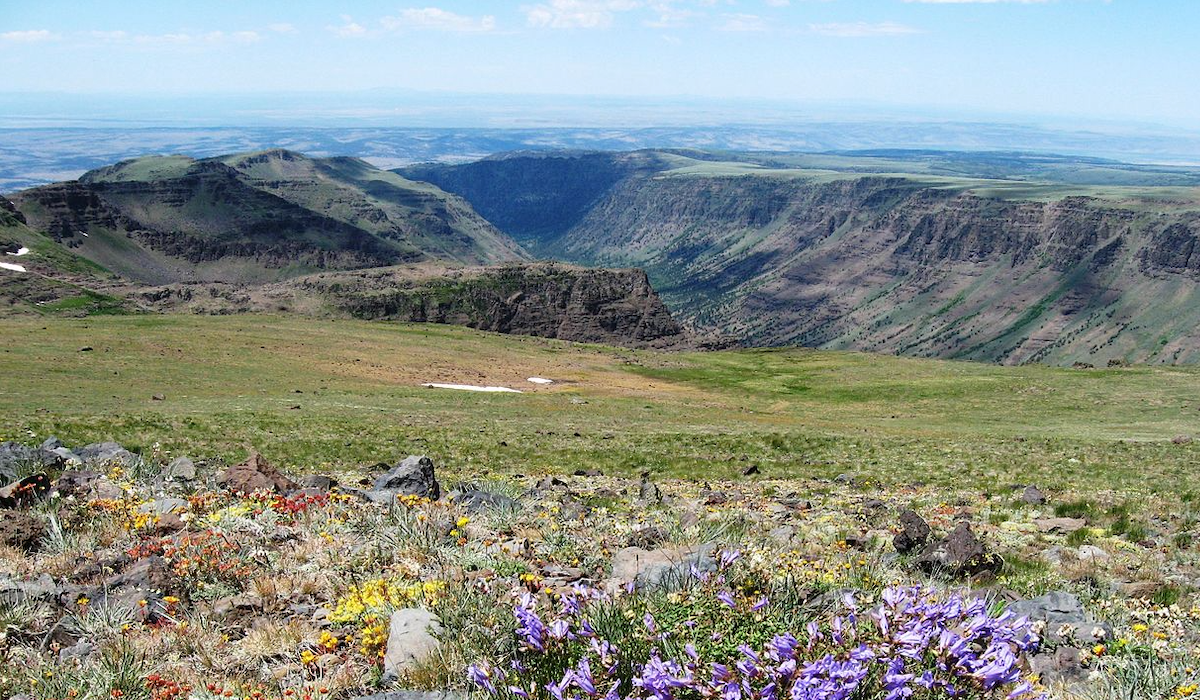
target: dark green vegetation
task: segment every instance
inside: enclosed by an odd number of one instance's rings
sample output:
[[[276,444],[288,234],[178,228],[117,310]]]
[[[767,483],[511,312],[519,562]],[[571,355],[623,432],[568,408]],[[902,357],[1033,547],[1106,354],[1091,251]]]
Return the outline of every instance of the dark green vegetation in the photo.
[[[767,478],[829,478],[844,473],[894,486],[916,482],[995,489],[1033,480],[1046,488],[1125,489],[1132,493],[1173,492],[1196,479],[1197,443],[1175,444],[1171,438],[1197,430],[1200,373],[1190,369],[1146,367],[1088,371],[1033,366],[1020,368],[803,350],[658,353],[489,334],[451,326],[399,325],[252,315],[209,317],[162,315],[65,319],[49,325],[32,318],[9,319],[0,342],[0,421],[8,430],[3,438],[29,441],[55,433],[70,445],[112,438],[134,449],[234,461],[254,447],[295,473],[329,469],[351,471],[397,454],[428,453],[453,473],[477,478],[485,473],[568,473],[578,468],[600,468],[611,474],[728,478],[755,464]],[[484,394],[423,388],[424,381],[513,386],[525,394]],[[547,388],[525,381],[533,375],[557,380]]]
[[[1200,174],[1195,168],[1137,166],[1101,160],[1028,155],[890,151],[849,154],[719,154],[689,151],[649,151],[630,153],[513,154],[458,166],[421,166],[401,171],[460,194],[534,253],[580,264],[643,267],[668,305],[692,328],[716,329],[755,345],[797,345],[1003,362],[1105,365],[1110,362],[1186,363],[1200,360]]]
[[[80,179],[23,191],[12,199],[31,226],[77,254],[130,279],[149,284],[192,281],[264,282],[324,269],[354,269],[432,260],[472,264],[522,259],[519,247],[481,218],[463,201],[427,184],[415,183],[351,158],[314,159],[278,150],[197,161],[183,156],[140,158],[86,173]]]

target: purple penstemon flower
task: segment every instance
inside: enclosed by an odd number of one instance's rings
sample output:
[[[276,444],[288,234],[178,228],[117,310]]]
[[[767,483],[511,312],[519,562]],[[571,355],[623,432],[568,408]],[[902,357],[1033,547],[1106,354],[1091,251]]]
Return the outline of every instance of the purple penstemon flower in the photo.
[[[483,689],[492,695],[497,695],[497,690],[491,679],[491,669],[485,664],[477,663],[473,663],[468,666],[467,675],[470,682]]]
[[[736,609],[736,602],[731,592],[726,590],[723,590],[717,593],[716,598],[722,603],[732,609]]]

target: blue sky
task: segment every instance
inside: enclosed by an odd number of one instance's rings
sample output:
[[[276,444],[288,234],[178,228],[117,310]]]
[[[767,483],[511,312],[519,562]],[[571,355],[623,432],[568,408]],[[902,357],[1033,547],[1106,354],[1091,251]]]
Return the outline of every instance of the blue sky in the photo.
[[[1145,120],[1200,128],[1200,0],[529,0],[522,2],[439,0],[328,3],[293,0],[118,0],[4,0],[0,5],[0,66],[6,91],[57,91],[101,93],[331,91],[394,88],[480,93],[722,97],[921,106],[930,110]]]

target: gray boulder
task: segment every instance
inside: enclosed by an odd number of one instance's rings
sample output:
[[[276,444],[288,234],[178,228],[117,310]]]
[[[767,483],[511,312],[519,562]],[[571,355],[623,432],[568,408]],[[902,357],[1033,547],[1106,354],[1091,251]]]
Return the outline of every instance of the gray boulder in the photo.
[[[390,618],[389,635],[384,660],[384,682],[397,679],[401,674],[410,670],[436,652],[440,645],[437,635],[441,633],[442,629],[439,618],[433,613],[427,610],[415,608],[408,608],[395,611]]]
[[[710,543],[698,546],[648,550],[637,547],[627,547],[617,552],[612,558],[612,573],[605,586],[610,593],[616,593],[631,583],[640,588],[651,588],[658,587],[669,590],[679,588],[692,574],[693,568],[702,573],[714,573],[717,569],[717,545]]]
[[[166,479],[177,481],[191,481],[197,478],[197,473],[194,461],[186,457],[181,456],[174,459],[163,469],[162,476]]]
[[[125,467],[133,466],[139,460],[138,456],[127,450],[118,443],[109,441],[101,443],[93,443],[77,450],[76,454],[87,465],[104,465],[115,463]]]
[[[390,503],[398,496],[411,495],[437,500],[441,494],[440,484],[436,481],[434,465],[428,456],[409,456],[396,465],[386,473],[375,479],[372,490],[366,494],[373,502]]]
[[[1081,601],[1075,595],[1062,591],[1056,591],[1031,599],[1011,603],[1007,608],[1015,614],[1026,617],[1033,621],[1042,621],[1046,623],[1043,633],[1043,638],[1055,644],[1064,644],[1075,640],[1081,643],[1094,644],[1106,639],[1112,639],[1112,627],[1106,622],[1098,621],[1085,610]]]

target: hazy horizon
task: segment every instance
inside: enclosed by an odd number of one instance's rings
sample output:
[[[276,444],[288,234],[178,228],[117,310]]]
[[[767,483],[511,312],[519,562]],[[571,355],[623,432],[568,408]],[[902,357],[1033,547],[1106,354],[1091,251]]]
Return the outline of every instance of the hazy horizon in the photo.
[[[51,1],[10,5],[0,11],[0,64],[5,68],[5,116],[24,95],[98,100],[125,97],[202,101],[218,95],[236,103],[269,95],[359,95],[411,93],[426,99],[659,102],[742,103],[745,114],[725,122],[755,121],[754,107],[806,106],[916,112],[929,119],[958,119],[964,114],[1023,121],[1076,120],[1087,123],[1134,123],[1200,130],[1200,89],[1194,81],[1200,50],[1192,35],[1200,22],[1200,2],[1107,0],[538,0],[504,3],[437,0],[422,2],[360,1],[332,9],[319,2],[211,4],[142,1],[95,5]],[[376,106],[401,117],[404,104]]]

